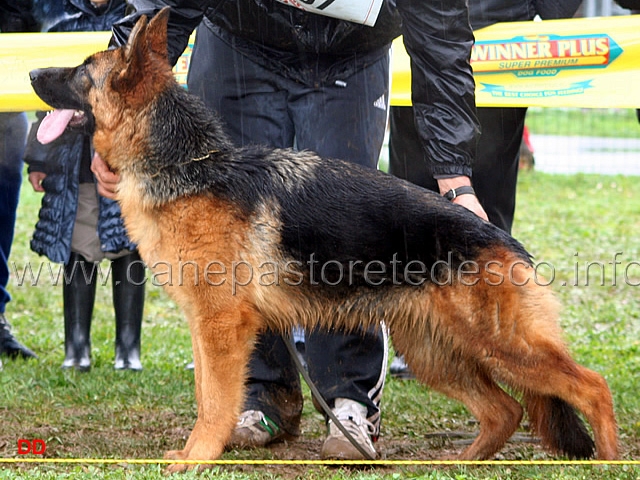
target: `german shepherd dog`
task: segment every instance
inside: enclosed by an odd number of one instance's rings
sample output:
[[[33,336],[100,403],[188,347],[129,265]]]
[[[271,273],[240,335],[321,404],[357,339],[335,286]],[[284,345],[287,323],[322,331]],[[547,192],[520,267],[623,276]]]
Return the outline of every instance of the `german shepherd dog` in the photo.
[[[603,377],[577,364],[569,355],[558,324],[558,308],[552,292],[537,279],[529,253],[509,235],[442,197],[391,176],[311,153],[257,146],[234,148],[216,115],[176,83],[167,56],[167,8],[150,21],[140,18],[125,47],[96,53],[74,68],[50,68],[31,71],[32,85],[39,96],[54,108],[83,110],[97,152],[120,178],[116,194],[130,235],[148,266],[158,274],[180,265],[180,281],[167,282],[166,289],[183,310],[190,327],[194,351],[197,421],[183,450],[167,452],[167,458],[177,460],[170,470],[186,469],[185,460],[215,460],[222,454],[240,413],[248,361],[256,335],[265,328],[285,333],[295,326],[352,330],[371,327],[386,328],[420,381],[463,403],[479,421],[480,431],[474,442],[458,455],[459,459],[490,459],[519,426],[524,408],[498,384],[520,393],[533,429],[551,452],[575,458],[591,457],[596,447],[598,459],[618,458],[617,428],[611,394]],[[592,427],[595,444],[577,413],[581,412]]]

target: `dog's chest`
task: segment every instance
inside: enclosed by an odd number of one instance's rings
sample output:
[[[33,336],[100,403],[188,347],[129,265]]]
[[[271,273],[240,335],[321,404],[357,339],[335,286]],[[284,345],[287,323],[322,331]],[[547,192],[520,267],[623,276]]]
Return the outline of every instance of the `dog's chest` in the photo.
[[[140,255],[148,265],[152,265],[160,261],[159,254],[162,241],[162,237],[161,230],[157,222],[158,218],[153,211],[145,211],[140,209],[128,208],[121,204],[123,216],[129,237],[133,242],[137,244]]]

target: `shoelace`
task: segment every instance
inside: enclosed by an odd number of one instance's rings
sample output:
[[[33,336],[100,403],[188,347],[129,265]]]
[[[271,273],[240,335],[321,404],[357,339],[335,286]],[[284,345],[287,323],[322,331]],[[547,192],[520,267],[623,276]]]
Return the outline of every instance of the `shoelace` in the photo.
[[[375,428],[372,422],[368,421],[357,409],[356,405],[352,404],[349,404],[334,411],[336,418],[340,421],[350,434],[355,435],[362,434],[364,425],[364,430],[367,436],[370,437],[375,434]]]
[[[248,410],[243,412],[242,412],[236,424],[238,428],[247,428],[253,431],[258,431],[261,429],[256,425],[260,425],[272,437],[278,433],[278,427],[265,416],[263,412],[255,410]]]
[[[248,427],[256,423],[264,421],[264,415],[262,412],[254,410],[248,410],[242,412],[237,422],[237,427],[241,427],[245,426],[245,422],[248,422]]]

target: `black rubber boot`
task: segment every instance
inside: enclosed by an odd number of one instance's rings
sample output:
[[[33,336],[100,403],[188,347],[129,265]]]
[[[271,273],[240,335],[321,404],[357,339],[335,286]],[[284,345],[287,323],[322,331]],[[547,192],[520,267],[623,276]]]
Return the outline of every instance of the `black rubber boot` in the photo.
[[[123,369],[138,370],[142,369],[140,358],[141,330],[145,295],[145,267],[137,251],[112,261],[112,273],[113,299],[116,323],[115,358],[115,368],[119,370]]]
[[[17,341],[11,332],[10,325],[3,313],[0,313],[0,355],[12,358],[20,357],[25,359],[32,358],[37,358],[36,354],[26,347]]]
[[[90,336],[91,322],[95,298],[97,278],[97,267],[95,263],[86,261],[82,255],[72,252],[69,261],[64,267],[65,279],[63,286],[64,317],[65,327],[65,359],[61,368],[74,368],[80,371],[88,371],[91,365],[90,354],[91,347]]]

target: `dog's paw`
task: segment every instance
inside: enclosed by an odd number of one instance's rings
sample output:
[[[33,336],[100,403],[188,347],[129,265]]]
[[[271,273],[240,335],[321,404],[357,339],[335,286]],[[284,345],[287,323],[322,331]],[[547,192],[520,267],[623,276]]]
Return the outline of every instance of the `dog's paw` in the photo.
[[[164,458],[164,459],[171,460],[182,460],[186,459],[186,455],[184,451],[185,450],[170,450],[165,453]]]
[[[172,450],[165,453],[164,458],[168,460],[176,460],[176,463],[170,464],[165,471],[167,474],[180,473],[192,470],[204,471],[213,467],[213,464],[208,464],[206,460],[197,460],[193,458],[190,458],[186,450]],[[180,463],[184,461],[189,463]]]
[[[189,464],[181,463],[174,463],[176,464],[171,464],[166,468],[165,473],[170,474],[178,473],[182,473],[193,470],[196,470],[200,472],[204,471],[208,469],[213,468],[214,464],[198,463],[187,463]]]
[[[176,464],[171,464],[166,467],[165,473],[170,474],[186,472],[188,470],[194,468],[194,465],[186,464],[174,463]],[[187,459],[184,450],[172,450],[165,453],[164,458],[168,460],[176,460],[178,461]]]
[[[183,473],[189,470],[189,469],[193,469],[195,467],[193,465],[183,464],[172,464],[168,466],[167,465],[165,472],[167,474]]]

